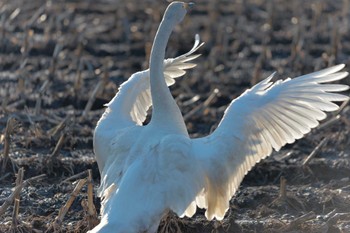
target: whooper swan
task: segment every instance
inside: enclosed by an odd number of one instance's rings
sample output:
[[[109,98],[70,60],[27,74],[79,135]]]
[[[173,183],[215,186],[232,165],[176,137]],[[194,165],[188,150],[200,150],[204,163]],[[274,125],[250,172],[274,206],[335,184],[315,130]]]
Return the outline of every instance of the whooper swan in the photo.
[[[174,2],[168,6],[158,30],[152,48],[150,62],[150,70],[134,74],[127,82],[123,84],[115,98],[109,103],[108,107],[98,123],[94,135],[94,148],[101,175],[100,193],[103,198],[101,223],[89,232],[124,233],[155,232],[163,215],[170,209],[180,216],[192,216],[196,210],[196,206],[207,209],[205,215],[209,220],[214,218],[222,220],[229,206],[229,201],[236,191],[244,176],[257,162],[271,154],[272,149],[278,150],[287,143],[292,143],[307,133],[327,116],[324,112],[335,111],[339,107],[332,101],[346,101],[348,96],[332,93],[347,90],[349,86],[337,84],[323,84],[345,78],[349,73],[340,71],[345,65],[339,65],[292,79],[280,80],[274,83],[270,81],[273,75],[262,81],[231,102],[218,127],[212,134],[204,138],[190,139],[180,111],[167,86],[173,82],[173,78],[185,74],[184,70],[195,65],[184,63],[195,58],[192,54],[198,47],[197,42],[190,52],[174,60],[163,63],[166,45],[172,30],[183,19],[190,4]],[[153,104],[152,118],[148,125],[142,126],[147,110]]]

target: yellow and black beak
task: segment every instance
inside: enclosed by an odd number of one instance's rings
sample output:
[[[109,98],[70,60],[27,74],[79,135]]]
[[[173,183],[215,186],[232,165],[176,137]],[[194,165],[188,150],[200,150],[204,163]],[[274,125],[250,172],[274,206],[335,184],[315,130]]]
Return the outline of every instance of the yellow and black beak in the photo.
[[[190,3],[184,3],[184,8],[187,10],[191,10],[193,8],[195,4],[192,2],[188,2]]]

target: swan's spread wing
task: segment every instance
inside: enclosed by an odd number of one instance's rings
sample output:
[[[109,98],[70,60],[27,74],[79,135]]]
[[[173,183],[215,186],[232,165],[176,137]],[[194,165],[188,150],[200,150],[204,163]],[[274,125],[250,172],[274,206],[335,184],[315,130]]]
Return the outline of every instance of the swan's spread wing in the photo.
[[[149,70],[145,70],[134,74],[125,82],[121,85],[119,91],[116,95],[107,105],[107,109],[97,124],[94,134],[94,149],[100,172],[106,172],[105,163],[110,159],[118,162],[119,167],[113,169],[122,170],[124,163],[128,156],[123,157],[119,156],[118,158],[113,157],[116,153],[112,145],[113,140],[125,130],[129,131],[133,126],[142,125],[147,115],[147,111],[152,104],[150,89],[150,83]],[[188,62],[200,56],[192,54],[204,43],[199,44],[199,37],[197,34],[194,45],[189,52],[178,57],[171,59],[164,60],[164,72],[168,86],[171,85],[175,82],[174,79],[185,74],[185,70],[193,67],[196,65]],[[102,183],[100,190],[104,190],[111,184],[107,179],[104,186]]]
[[[180,77],[184,75],[186,73],[185,70],[193,68],[197,65],[194,63],[188,63],[188,62],[193,60],[200,56],[200,54],[194,54],[204,43],[205,42],[200,43],[200,38],[198,34],[196,34],[195,38],[195,42],[191,50],[188,52],[182,55],[175,58],[166,59],[164,62],[164,74],[166,82],[169,86],[175,83],[174,77],[175,78]]]
[[[207,209],[206,216],[209,220],[213,218],[222,219],[228,207],[230,199],[237,189],[246,173],[258,162],[272,153],[272,148],[278,151],[285,143],[293,143],[319,124],[319,121],[326,117],[325,112],[338,110],[338,106],[332,101],[344,101],[349,98],[344,95],[333,93],[346,90],[350,87],[345,85],[325,83],[342,79],[347,76],[348,72],[339,72],[345,65],[339,65],[293,79],[280,80],[274,83],[270,81],[273,75],[259,83],[236,99],[231,103],[217,129],[210,136],[193,140],[193,153],[204,170],[205,174],[205,189],[196,197],[196,203],[199,207]]]
[[[147,111],[152,104],[150,88],[150,83],[149,70],[145,70],[134,74],[125,82],[120,86],[118,94],[106,105],[113,111],[117,111],[119,115],[119,120],[121,128],[136,124],[141,126],[147,115]],[[175,84],[175,79],[182,76],[186,73],[185,69],[195,68],[196,64],[187,62],[194,60],[201,55],[197,54],[194,54],[203,43],[199,44],[200,37],[196,35],[193,48],[188,52],[178,57],[164,60],[164,75],[168,86]]]
[[[140,132],[132,134],[131,131],[138,131],[139,129],[132,126],[141,125],[147,116],[147,111],[152,104],[150,90],[149,69],[132,75],[130,79],[122,84],[117,94],[107,105],[108,107],[98,123],[94,133],[94,149],[100,172],[101,172],[101,182],[99,190],[99,196],[109,196],[104,192],[112,189],[108,188],[114,183],[114,187],[118,187],[126,162],[129,158],[129,151],[132,147],[132,143],[135,137]],[[172,85],[175,82],[174,79],[185,74],[185,69],[193,68],[196,65],[188,62],[200,56],[192,54],[204,43],[199,44],[199,37],[197,34],[194,45],[190,51],[176,58],[168,59],[164,61],[164,73],[168,85]],[[129,139],[124,135],[134,135]],[[117,142],[123,139],[123,143]]]

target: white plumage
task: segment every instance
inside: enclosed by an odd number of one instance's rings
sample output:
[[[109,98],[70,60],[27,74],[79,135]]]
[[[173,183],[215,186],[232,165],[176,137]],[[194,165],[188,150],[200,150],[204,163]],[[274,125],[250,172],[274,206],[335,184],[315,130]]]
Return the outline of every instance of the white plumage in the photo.
[[[128,153],[124,156],[117,152],[122,147],[117,142],[119,137],[125,137],[124,128],[126,133],[129,129],[129,126],[142,125],[147,115],[147,111],[152,104],[150,85],[150,69],[135,73],[125,82],[121,86],[117,95],[105,106],[109,107],[101,118],[95,131],[94,144],[95,153],[97,156],[98,165],[101,172],[101,182],[98,195],[103,196],[102,192],[108,188],[111,184],[118,184],[124,167],[123,165]],[[182,55],[175,58],[171,58],[164,60],[164,75],[167,85],[170,86],[175,83],[175,79],[184,75],[186,69],[190,69],[196,66],[196,64],[188,62],[198,58],[201,54],[193,54],[205,43],[200,43],[199,35],[196,35],[194,45],[190,51]],[[105,170],[104,166],[106,160],[109,165]],[[131,135],[130,144],[133,144],[133,135]],[[113,154],[117,154],[117,157],[111,156]],[[126,152],[130,149],[128,145]]]
[[[205,214],[208,219],[222,219],[229,206],[229,201],[238,188],[245,174],[260,160],[271,154],[272,149],[278,150],[287,143],[292,143],[307,133],[326,117],[325,112],[338,110],[338,106],[332,102],[348,100],[347,96],[334,93],[347,90],[349,86],[337,84],[323,84],[345,78],[349,73],[340,71],[345,65],[340,65],[284,81],[271,82],[273,75],[262,81],[232,101],[218,127],[212,134],[204,138],[190,139],[187,132],[181,113],[167,86],[173,84],[176,78],[185,74],[185,69],[193,68],[196,64],[188,63],[199,55],[192,55],[200,46],[197,38],[193,49],[180,57],[163,61],[167,42],[172,30],[184,17],[188,4],[173,1],[167,8],[153,44],[149,70],[137,73],[121,86],[119,92],[113,99],[98,123],[94,135],[94,148],[101,175],[100,195],[103,199],[101,223],[90,232],[116,232],[120,233],[155,232],[163,214],[170,209],[180,216],[192,216],[196,210],[196,206],[207,209]],[[149,107],[153,104],[152,118],[148,125],[142,126]]]

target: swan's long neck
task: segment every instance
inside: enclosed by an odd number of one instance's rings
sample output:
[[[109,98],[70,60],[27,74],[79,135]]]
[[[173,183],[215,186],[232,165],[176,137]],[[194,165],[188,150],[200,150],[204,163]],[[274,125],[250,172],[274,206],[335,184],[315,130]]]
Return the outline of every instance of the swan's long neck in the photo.
[[[169,20],[163,19],[160,25],[156,34],[154,42],[152,48],[150,62],[150,78],[151,94],[153,105],[153,109],[152,116],[150,124],[154,124],[158,127],[162,127],[164,129],[169,129],[176,133],[183,133],[187,134],[187,130],[185,125],[183,119],[181,112],[178,107],[169,90],[165,81],[164,74],[163,75],[164,69],[163,62],[165,55],[165,49],[171,33],[175,25],[175,23]]]

